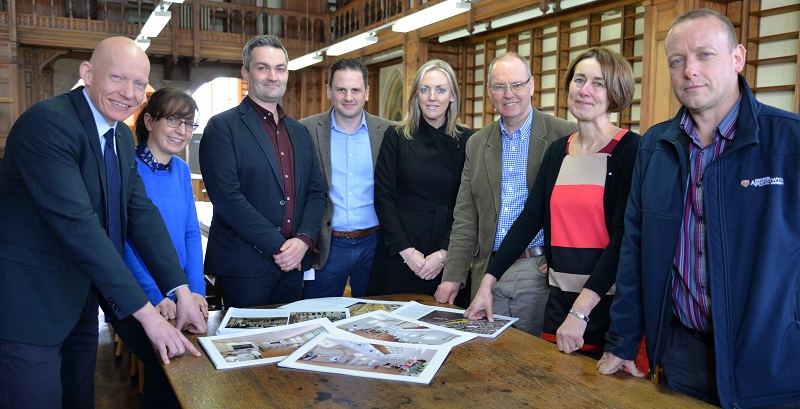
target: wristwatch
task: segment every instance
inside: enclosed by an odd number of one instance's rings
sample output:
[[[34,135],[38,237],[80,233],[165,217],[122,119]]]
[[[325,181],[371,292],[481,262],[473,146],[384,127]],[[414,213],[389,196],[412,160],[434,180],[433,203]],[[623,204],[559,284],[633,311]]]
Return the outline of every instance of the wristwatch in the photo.
[[[589,321],[589,317],[586,315],[573,309],[571,309],[570,308],[569,313],[575,316],[588,323]]]

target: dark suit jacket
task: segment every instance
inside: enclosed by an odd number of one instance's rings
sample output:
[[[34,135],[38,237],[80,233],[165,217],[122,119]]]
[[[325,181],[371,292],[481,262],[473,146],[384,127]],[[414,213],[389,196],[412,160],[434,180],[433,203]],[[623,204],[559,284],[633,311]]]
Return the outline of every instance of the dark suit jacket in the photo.
[[[326,192],[330,192],[332,176],[331,151],[331,117],[332,109],[303,119],[299,122],[305,126],[316,149],[317,157]],[[329,255],[334,207],[328,193],[325,209],[323,216],[321,229],[317,243],[318,252],[313,254],[313,268],[318,269],[323,268],[327,261]],[[365,113],[372,154],[372,164],[374,170],[378,155],[385,131],[393,122]]]
[[[286,115],[283,119],[294,149],[294,174],[295,194],[294,203],[287,202],[275,152],[254,109],[245,98],[239,106],[214,116],[209,120],[200,143],[199,156],[205,186],[214,208],[205,260],[206,271],[211,274],[226,276],[251,277],[260,275],[275,265],[273,257],[285,241],[281,231],[286,205],[295,205],[292,238],[302,233],[314,240],[318,237],[325,201],[325,193],[312,143],[306,129],[297,121]],[[310,251],[302,261],[303,271],[311,267]]]
[[[12,128],[8,138],[4,157],[0,164],[0,310],[4,311],[0,324],[0,338],[39,345],[53,345],[63,341],[75,324],[87,301],[90,285],[95,285],[118,317],[123,318],[141,308],[148,300],[106,233],[105,167],[99,137],[91,110],[81,89],[37,103],[20,116]],[[123,235],[128,235],[142,255],[162,291],[168,291],[187,282],[159,212],[148,198],[137,170],[132,134],[126,125],[118,124],[116,140],[121,172]]]

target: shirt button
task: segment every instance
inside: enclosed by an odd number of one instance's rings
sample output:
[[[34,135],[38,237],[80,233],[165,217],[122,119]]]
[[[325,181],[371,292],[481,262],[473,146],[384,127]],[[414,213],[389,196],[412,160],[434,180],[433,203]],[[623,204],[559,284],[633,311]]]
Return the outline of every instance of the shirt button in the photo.
[[[289,197],[286,198],[287,202],[288,201],[292,199]]]
[[[284,177],[288,179],[288,175],[284,175],[286,176]]]
[[[278,203],[282,206],[285,205],[285,201],[282,200]]]
[[[289,219],[287,219],[287,223],[291,223],[291,220]]]
[[[280,155],[283,156],[284,156],[284,152],[281,152]]]
[[[703,254],[703,252],[702,251],[698,251],[697,254],[698,256],[702,256]]]

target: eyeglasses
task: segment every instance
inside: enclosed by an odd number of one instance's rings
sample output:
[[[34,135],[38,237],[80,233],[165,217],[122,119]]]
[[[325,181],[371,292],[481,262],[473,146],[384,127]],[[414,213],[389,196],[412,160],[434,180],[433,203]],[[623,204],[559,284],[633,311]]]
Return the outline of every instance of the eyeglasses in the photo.
[[[173,128],[178,128],[182,124],[184,125],[184,129],[188,132],[192,132],[198,128],[199,124],[188,121],[184,121],[172,116],[162,117],[164,116],[159,116],[155,119],[164,118],[166,121],[167,125]]]
[[[518,93],[524,91],[526,87],[530,82],[531,76],[527,80],[520,82],[509,84],[502,84],[490,85],[489,89],[492,94],[499,95],[504,95],[509,88],[514,93]]]

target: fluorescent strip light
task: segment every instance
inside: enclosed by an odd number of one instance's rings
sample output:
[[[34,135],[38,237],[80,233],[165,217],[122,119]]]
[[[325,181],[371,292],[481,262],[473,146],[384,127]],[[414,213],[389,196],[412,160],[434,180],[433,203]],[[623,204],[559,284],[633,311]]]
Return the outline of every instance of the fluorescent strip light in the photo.
[[[378,42],[378,38],[374,32],[367,32],[332,45],[326,50],[326,55],[333,56],[339,56],[374,44]]]
[[[164,2],[169,3],[173,3],[180,4],[184,3],[185,0],[163,0]]]
[[[172,15],[170,11],[162,11],[158,9],[155,9],[148,18],[141,30],[141,36],[153,38],[158,36],[161,31],[170,21]]]
[[[531,19],[544,15],[544,14],[538,7],[533,9],[510,16],[497,19],[491,22],[491,28],[494,29],[505,26],[514,24]]]
[[[437,22],[441,21],[470,10],[472,5],[462,0],[447,0],[409,15],[396,21],[392,27],[392,31],[406,33]]]
[[[317,51],[297,58],[289,61],[288,66],[288,70],[293,71],[298,70],[315,64],[322,61],[323,59],[321,52]]]
[[[139,46],[144,52],[148,49],[151,44],[151,42],[149,38],[143,36],[139,36],[141,37],[136,38],[135,42],[137,46]]]
[[[488,23],[483,23],[473,27],[473,31],[471,33],[466,29],[459,30],[454,32],[442,35],[439,38],[439,42],[442,43],[456,39],[480,33],[487,31],[488,27]]]
[[[404,54],[404,50],[401,48],[387,52],[371,56],[365,58],[365,63],[370,64],[391,59],[395,58],[400,57]]]

